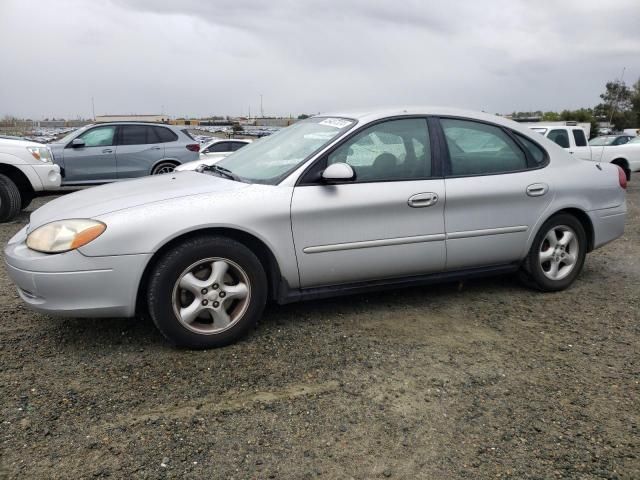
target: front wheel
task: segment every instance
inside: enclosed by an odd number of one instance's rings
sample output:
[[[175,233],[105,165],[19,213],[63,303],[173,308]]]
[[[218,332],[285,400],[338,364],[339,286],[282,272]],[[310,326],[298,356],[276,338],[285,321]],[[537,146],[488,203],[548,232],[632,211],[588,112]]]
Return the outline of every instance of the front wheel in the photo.
[[[164,255],[157,263],[150,277],[147,295],[149,312],[155,324],[167,339],[179,346],[194,348],[208,348],[224,346],[234,342],[246,333],[257,321],[262,313],[267,298],[267,280],[262,264],[252,251],[242,244],[224,237],[198,237],[186,241]]]
[[[582,225],[574,216],[567,214],[559,214],[546,221],[541,228],[535,238],[524,264],[524,268],[528,278],[535,287],[543,291],[557,291],[565,289],[571,285],[582,269],[585,260],[587,244],[586,234]]]
[[[22,200],[20,192],[17,186],[10,178],[3,174],[0,174],[0,222],[8,221],[13,219],[20,213]]]

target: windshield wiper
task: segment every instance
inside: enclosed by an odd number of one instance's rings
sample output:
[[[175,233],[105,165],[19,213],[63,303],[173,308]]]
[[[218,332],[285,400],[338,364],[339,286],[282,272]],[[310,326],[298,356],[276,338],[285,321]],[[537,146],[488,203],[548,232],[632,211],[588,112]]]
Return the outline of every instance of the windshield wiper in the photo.
[[[199,172],[210,171],[216,173],[221,176],[235,181],[242,182],[243,180],[239,176],[235,174],[230,170],[224,167],[215,164],[210,166],[204,164],[197,167],[196,171]]]

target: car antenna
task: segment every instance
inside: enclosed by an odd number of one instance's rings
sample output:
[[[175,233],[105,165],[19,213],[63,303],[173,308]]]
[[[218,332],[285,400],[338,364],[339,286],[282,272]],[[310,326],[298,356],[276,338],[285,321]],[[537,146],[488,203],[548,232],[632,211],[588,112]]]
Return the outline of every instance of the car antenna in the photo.
[[[609,125],[611,125],[612,119],[618,104],[619,97],[621,93],[623,85],[623,79],[626,68],[624,66],[619,80],[619,88],[615,99],[612,103],[611,114],[610,113]],[[605,146],[603,144],[601,151],[600,158],[598,162],[601,163],[604,151]]]

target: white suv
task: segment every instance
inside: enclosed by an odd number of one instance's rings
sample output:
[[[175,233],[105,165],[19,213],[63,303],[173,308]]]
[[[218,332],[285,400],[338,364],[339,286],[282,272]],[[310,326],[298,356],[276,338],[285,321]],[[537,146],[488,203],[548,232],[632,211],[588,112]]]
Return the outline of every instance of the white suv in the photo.
[[[51,150],[45,145],[39,143],[15,139],[0,138],[0,222],[4,222],[12,219],[18,215],[20,211],[28,206],[37,192],[58,189],[61,183],[60,167],[52,162]]]

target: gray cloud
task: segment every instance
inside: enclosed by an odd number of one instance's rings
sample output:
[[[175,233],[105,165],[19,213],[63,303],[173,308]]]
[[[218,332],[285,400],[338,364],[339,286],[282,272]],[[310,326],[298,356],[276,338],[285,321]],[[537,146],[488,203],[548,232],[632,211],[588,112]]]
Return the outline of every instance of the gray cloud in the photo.
[[[5,0],[0,4],[0,38],[3,48],[0,113],[37,117],[91,115],[91,96],[95,97],[96,113],[154,113],[162,110],[173,115],[242,114],[259,110],[259,95],[264,94],[265,114],[287,114],[395,104],[441,104],[497,112],[517,110],[574,108],[595,105],[606,81],[618,76],[623,66],[627,66],[626,80],[635,81],[640,75],[640,4],[635,0],[619,0],[614,4],[597,0],[548,1],[502,0],[471,1],[372,1],[367,0],[283,1],[112,0],[108,2]]]

